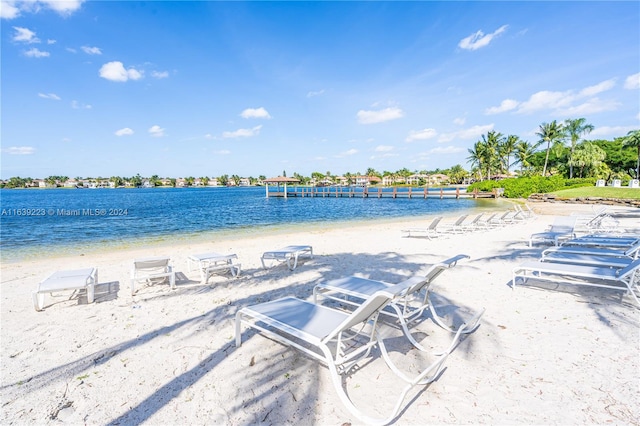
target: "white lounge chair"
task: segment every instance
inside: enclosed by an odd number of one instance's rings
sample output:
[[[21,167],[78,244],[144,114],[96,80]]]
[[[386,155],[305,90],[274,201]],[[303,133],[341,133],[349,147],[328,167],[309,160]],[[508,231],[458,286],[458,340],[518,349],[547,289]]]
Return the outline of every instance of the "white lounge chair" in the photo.
[[[595,247],[584,246],[578,245],[574,246],[568,245],[563,245],[559,247],[553,247],[545,250],[541,253],[543,258],[549,255],[557,253],[583,254],[597,256],[602,256],[636,258],[640,255],[640,242],[639,242],[627,248],[617,248]]]
[[[550,242],[557,246],[563,241],[573,238],[575,238],[575,232],[574,230],[577,218],[574,216],[560,216],[556,218],[548,231],[539,233],[535,233],[530,236],[529,247],[532,247],[534,242],[541,242],[546,243]]]
[[[437,379],[444,367],[444,363],[457,344],[466,327],[461,327],[449,347],[439,353],[437,359],[421,373],[414,377],[409,377],[399,370],[390,359],[384,342],[377,330],[377,320],[380,310],[393,299],[394,295],[402,291],[404,285],[400,284],[383,291],[376,292],[351,314],[295,298],[289,297],[243,308],[236,313],[236,346],[240,347],[242,342],[241,325],[244,324],[283,344],[294,347],[328,366],[333,385],[346,408],[361,421],[368,424],[386,424],[393,420],[399,413],[407,393],[415,386],[428,384]],[[358,363],[368,357],[374,346],[378,346],[386,363],[393,372],[407,384],[398,397],[391,414],[383,419],[371,417],[354,405],[344,389],[343,382],[348,376],[357,371]]]
[[[565,263],[579,265],[585,265],[618,268],[623,268],[629,265],[634,259],[627,257],[599,256],[587,254],[581,254],[558,252],[552,252],[538,259],[542,262],[561,263]]]
[[[636,276],[640,267],[640,259],[636,259],[625,267],[620,269],[600,266],[575,265],[569,264],[546,262],[528,262],[513,269],[512,284],[512,289],[515,289],[517,278],[521,278],[523,283],[529,279],[533,279],[568,284],[599,287],[627,291],[640,307],[640,299],[636,292],[640,290],[636,281]]]
[[[425,237],[431,239],[439,237],[440,235],[437,229],[439,224],[443,218],[442,216],[436,216],[431,222],[428,227],[424,228],[412,228],[401,231],[404,237]]]
[[[441,233],[451,233],[455,234],[464,233],[464,229],[463,224],[469,214],[463,214],[457,218],[454,222],[450,223],[446,223],[439,227],[438,227],[437,231]]]
[[[261,258],[263,268],[267,268],[265,261],[266,260],[281,262],[286,262],[289,269],[294,270],[297,266],[298,258],[303,255],[313,259],[313,250],[311,246],[305,245],[292,245],[273,251],[264,252]]]
[[[155,284],[165,282],[169,279],[170,288],[175,290],[175,273],[170,263],[170,258],[164,257],[152,257],[134,260],[131,272],[131,294],[134,295],[136,291],[136,282],[143,282],[147,284]]]
[[[607,234],[599,235],[601,234],[592,234],[567,240],[561,245],[566,246],[575,246],[596,247],[611,248],[626,249],[640,242],[640,238],[637,236],[626,236],[622,235],[618,236]]]
[[[221,254],[212,252],[210,253],[196,254],[188,256],[188,267],[189,273],[195,264],[200,273],[202,284],[207,284],[210,277],[214,274],[219,273],[230,272],[233,277],[237,277],[240,273],[241,269],[241,264],[236,262],[237,258],[237,254]]]
[[[57,292],[68,291],[73,290],[71,297],[79,290],[86,290],[87,298],[87,303],[93,303],[94,299],[95,289],[98,279],[98,273],[97,268],[87,268],[83,269],[60,271],[54,273],[39,283],[33,295],[33,300],[35,311],[41,311],[44,309],[45,297],[46,293],[52,296]]]
[[[454,267],[459,260],[470,258],[466,255],[459,255],[434,264],[429,268],[424,276],[416,276],[402,282],[405,286],[381,312],[398,320],[406,336],[413,345],[420,350],[427,351],[414,338],[409,330],[409,324],[419,319],[425,310],[429,310],[433,320],[443,328],[451,332],[457,333],[458,329],[446,325],[436,311],[430,297],[430,293],[433,282],[444,270]],[[354,308],[358,307],[366,300],[378,291],[386,290],[392,287],[398,288],[395,284],[352,276],[321,283],[315,286],[313,291],[315,304],[321,299],[333,300]],[[467,334],[473,331],[479,326],[479,320],[484,310],[468,322]]]

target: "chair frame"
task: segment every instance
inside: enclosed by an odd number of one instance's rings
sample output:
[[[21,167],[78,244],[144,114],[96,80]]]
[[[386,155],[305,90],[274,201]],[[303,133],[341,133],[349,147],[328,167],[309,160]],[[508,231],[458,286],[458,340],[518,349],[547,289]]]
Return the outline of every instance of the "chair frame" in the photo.
[[[401,231],[405,237],[425,237],[431,240],[431,239],[438,238],[440,235],[437,228],[439,224],[443,219],[443,216],[436,216],[426,228],[412,228]]]
[[[427,368],[415,377],[409,377],[397,368],[390,358],[383,339],[378,331],[378,318],[380,310],[389,302],[400,289],[394,286],[385,291],[376,292],[352,313],[347,313],[303,300],[290,297],[243,308],[236,313],[236,347],[240,347],[242,343],[241,327],[243,324],[280,343],[297,349],[327,366],[335,389],[341,401],[350,412],[361,421],[370,424],[387,424],[397,416],[408,393],[413,387],[426,385],[437,379],[444,368],[444,364],[448,356],[457,345],[465,329],[461,327],[449,346],[443,351],[436,353],[437,359]],[[343,377],[356,371],[358,363],[368,357],[375,345],[379,348],[385,362],[394,374],[407,383],[405,387],[398,397],[391,414],[383,419],[370,417],[352,402],[343,386]],[[296,323],[301,318],[307,319],[304,324]],[[292,319],[292,312],[299,313],[298,317]]]
[[[379,312],[398,320],[405,335],[416,348],[422,351],[427,350],[416,341],[409,329],[409,325],[421,318],[424,312],[428,309],[431,317],[439,326],[448,331],[456,333],[460,330],[447,326],[437,313],[430,297],[433,282],[442,272],[455,266],[459,260],[468,259],[469,256],[461,254],[432,265],[424,276],[415,276],[396,285],[384,282],[357,277],[349,277],[330,281],[316,285],[313,291],[314,302],[318,303],[320,299],[333,300],[349,306],[357,308],[377,291],[392,288],[398,288],[402,291],[395,295],[394,299]],[[479,318],[484,314],[484,308],[469,321],[465,333],[471,333],[480,325]],[[401,284],[405,287],[397,287]]]

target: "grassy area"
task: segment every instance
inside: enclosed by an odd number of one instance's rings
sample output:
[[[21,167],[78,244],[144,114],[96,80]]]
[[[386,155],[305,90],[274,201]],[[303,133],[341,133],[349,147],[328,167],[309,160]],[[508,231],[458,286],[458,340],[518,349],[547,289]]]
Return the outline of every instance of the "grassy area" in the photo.
[[[600,187],[582,187],[556,191],[551,193],[554,194],[558,197],[565,198],[577,198],[596,197],[607,198],[628,199],[632,199],[636,200],[640,199],[640,188],[626,188]]]

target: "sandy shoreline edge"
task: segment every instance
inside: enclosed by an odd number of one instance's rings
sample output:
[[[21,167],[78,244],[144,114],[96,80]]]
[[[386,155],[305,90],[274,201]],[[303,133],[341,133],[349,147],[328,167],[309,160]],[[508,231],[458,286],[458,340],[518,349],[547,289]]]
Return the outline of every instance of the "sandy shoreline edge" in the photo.
[[[531,203],[539,215],[531,221],[494,230],[436,239],[401,238],[401,229],[429,224],[427,218],[331,226],[208,242],[184,242],[52,258],[2,263],[1,353],[2,357],[2,424],[132,424],[255,424],[359,424],[339,402],[325,368],[296,352],[247,331],[240,349],[233,345],[235,311],[244,306],[291,295],[307,299],[317,282],[354,275],[395,282],[420,272],[439,259],[463,253],[472,257],[439,277],[434,290],[440,307],[452,322],[479,308],[486,308],[482,326],[450,355],[445,372],[435,383],[411,396],[397,424],[452,423],[530,424],[640,424],[639,311],[621,293],[595,289],[562,290],[525,288],[512,291],[508,284],[513,266],[538,257],[542,246],[530,248],[525,244],[531,233],[543,231],[556,215],[593,212],[593,206]],[[103,291],[90,306],[77,299],[56,304],[36,313],[30,298],[37,282],[56,270],[81,268],[97,266]],[[399,392],[402,386],[389,372],[377,356],[346,382],[356,401],[382,417],[390,408],[385,396]],[[147,287],[132,297],[129,290],[129,273],[134,257],[170,255],[178,275],[178,289],[170,292],[166,286]],[[239,279],[214,276],[208,285],[200,284],[197,272],[188,272],[186,256],[207,251],[238,254],[243,270]],[[293,273],[281,266],[263,271],[259,260],[262,252],[291,244],[311,244],[315,259],[303,261]],[[395,359],[410,372],[428,364],[425,355],[408,347],[398,328],[388,325]],[[427,319],[417,325],[424,343],[437,347],[450,336]]]

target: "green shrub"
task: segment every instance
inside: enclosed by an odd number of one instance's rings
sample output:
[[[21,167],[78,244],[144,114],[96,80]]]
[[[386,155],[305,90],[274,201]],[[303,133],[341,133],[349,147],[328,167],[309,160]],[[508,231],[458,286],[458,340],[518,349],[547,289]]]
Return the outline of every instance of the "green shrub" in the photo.
[[[547,178],[539,176],[506,179],[499,181],[484,181],[474,183],[467,188],[468,193],[477,190],[483,192],[489,192],[496,188],[504,188],[504,196],[508,198],[526,198],[535,193],[547,193],[562,189],[573,188],[587,186],[592,186],[596,183],[594,178],[569,179],[565,179],[558,175]]]

